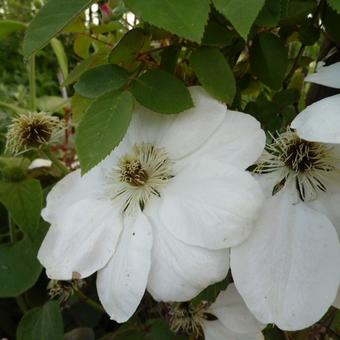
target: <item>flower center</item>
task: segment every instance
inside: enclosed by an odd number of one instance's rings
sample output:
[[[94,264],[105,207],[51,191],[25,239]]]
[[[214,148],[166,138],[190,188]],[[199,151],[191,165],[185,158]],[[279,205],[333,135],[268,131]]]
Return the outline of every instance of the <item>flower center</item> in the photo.
[[[143,169],[141,164],[139,160],[133,159],[135,160],[127,160],[126,159],[125,164],[122,165],[121,176],[121,181],[123,181],[137,187],[142,186],[146,183],[149,177],[145,169]]]
[[[266,147],[266,151],[261,158],[254,172],[263,173],[267,173],[276,171],[280,173],[280,179],[273,189],[273,196],[283,188],[288,178],[294,178],[297,191],[302,201],[316,199],[318,191],[327,191],[324,181],[328,173],[336,169],[336,159],[333,154],[331,147],[325,144],[307,141],[300,138],[295,132],[290,130],[278,136],[277,138],[273,137],[274,141]]]
[[[52,129],[48,126],[40,123],[34,123],[30,125],[27,125],[23,130],[22,134],[22,138],[26,140],[26,142],[27,146],[31,146],[34,147],[38,146],[43,143],[46,143],[50,138],[52,133]]]
[[[118,201],[121,207],[122,211],[130,213],[135,211],[139,208],[144,211],[146,203],[154,196],[160,197],[162,188],[167,184],[172,177],[172,167],[173,163],[169,158],[165,149],[161,148],[155,148],[152,144],[146,143],[142,143],[134,146],[130,153],[123,156],[120,160],[117,167],[109,177],[109,188],[113,201]]]

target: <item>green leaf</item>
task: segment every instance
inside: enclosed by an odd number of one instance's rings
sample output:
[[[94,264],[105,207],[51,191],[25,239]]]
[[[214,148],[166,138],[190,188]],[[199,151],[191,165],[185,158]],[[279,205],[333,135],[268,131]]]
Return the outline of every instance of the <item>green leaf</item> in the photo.
[[[18,31],[23,30],[26,28],[26,24],[22,22],[18,21],[10,20],[1,20],[0,23],[0,39],[3,38],[7,37],[10,34]]]
[[[86,327],[78,327],[80,328],[76,328],[64,334],[64,340],[95,340],[95,334],[92,328]]]
[[[38,229],[40,218],[40,214],[42,207],[42,198],[43,198],[41,186],[39,181],[35,179],[28,179],[18,182],[0,182],[0,200],[9,212],[14,221],[21,229],[25,233],[31,238],[33,239]]]
[[[205,29],[204,35],[202,41],[202,45],[217,47],[221,48],[226,46],[230,46],[237,35],[234,31],[229,30],[225,27],[218,23],[214,21],[209,21],[208,24]]]
[[[145,337],[146,340],[186,340],[187,338],[186,336],[182,335],[178,335],[171,331],[169,327],[169,325],[165,320],[161,319],[149,319],[146,324],[148,331]]]
[[[236,82],[232,71],[224,55],[216,48],[203,47],[196,50],[191,54],[190,63],[198,78],[204,87],[212,96],[221,101],[231,104],[233,101],[236,91]]]
[[[84,73],[81,77],[78,83],[75,84],[74,89],[82,96],[88,98],[94,98],[102,95],[110,91],[118,90],[119,89],[126,85],[129,79],[129,74],[126,70],[122,68],[117,65],[108,64],[106,65],[102,65],[92,69]]]
[[[62,97],[54,96],[45,96],[37,98],[37,104],[38,108],[42,111],[51,112],[57,112],[64,108],[68,106],[69,102],[69,100]]]
[[[68,59],[64,49],[64,47],[60,40],[59,40],[56,38],[52,38],[50,42],[51,45],[55,55],[56,55],[58,63],[63,75],[63,78],[66,79],[68,75]]]
[[[42,267],[37,258],[37,253],[41,240],[41,236],[32,243],[27,236],[24,239],[13,244],[0,245],[0,298],[18,296],[28,289],[32,287],[38,279],[42,270]]]
[[[271,27],[276,26],[279,22],[281,18],[282,6],[282,1],[280,0],[266,0],[264,7],[263,7],[258,16],[256,20],[256,24],[260,26]]]
[[[161,60],[160,67],[161,69],[170,73],[174,73],[175,72],[179,56],[181,49],[181,47],[176,45],[169,45],[171,46],[165,48],[161,53]]]
[[[244,39],[247,39],[248,34],[255,20],[262,8],[266,0],[242,0],[244,1],[236,0],[212,0],[217,10],[223,14],[231,23],[234,27]]]
[[[282,91],[275,94],[273,98],[273,102],[280,108],[284,108],[284,107],[298,103],[300,95],[299,91],[297,89],[293,88],[289,88],[287,89]]]
[[[0,173],[3,179],[7,181],[14,182],[20,181],[24,179],[27,175],[28,171],[28,168],[31,162],[29,159],[21,157],[6,157],[0,156]]]
[[[92,55],[78,64],[76,66],[69,74],[63,85],[66,86],[70,85],[77,81],[86,71],[100,65],[108,63],[107,62],[107,53],[98,52],[98,53]]]
[[[338,0],[327,0],[328,4],[339,14],[340,14],[340,1]]]
[[[261,32],[254,40],[250,52],[250,62],[252,71],[263,83],[276,90],[280,88],[285,76],[288,64],[288,50],[280,39],[274,34],[266,32]]]
[[[25,58],[29,58],[32,54],[43,47],[69,23],[80,13],[91,4],[92,0],[49,0],[45,6],[40,10],[29,25],[23,44],[23,54]]]
[[[98,98],[91,104],[79,125],[76,137],[76,146],[80,162],[82,173],[86,173],[88,171],[106,157],[121,140],[124,136],[131,119],[134,103],[133,98],[129,92],[125,92],[108,93]]]
[[[144,20],[156,26],[164,29],[185,38],[193,41],[200,42],[204,32],[204,28],[208,19],[209,9],[209,0],[153,0],[123,0],[129,9]]]
[[[303,24],[301,25],[298,34],[299,32],[299,40],[300,40],[302,44],[309,46],[313,45],[319,38],[320,36],[320,31],[319,27],[314,25],[312,20],[308,20]]]
[[[178,113],[190,108],[194,105],[193,104],[190,93],[183,83],[175,77],[163,70],[149,70],[133,83],[132,88],[132,92],[136,99],[144,106],[154,111],[169,114]]]
[[[326,30],[327,36],[337,44],[340,44],[340,33],[339,26],[340,14],[339,14],[329,6],[326,6],[323,16],[323,22],[322,22]]]
[[[287,339],[287,337],[283,331],[279,329],[274,325],[273,324],[269,324],[263,331],[264,336],[265,334],[265,339],[268,340],[283,340]]]
[[[144,332],[140,329],[136,329],[131,327],[124,327],[126,328],[122,330],[118,329],[119,330],[113,333],[107,334],[103,337],[99,339],[101,340],[137,340],[135,339],[142,340],[146,340]]]
[[[281,25],[289,25],[291,26],[303,23],[307,18],[309,14],[314,12],[316,10],[317,6],[317,1],[315,0],[290,0],[288,3],[286,7],[286,18],[283,14]]]
[[[88,58],[90,53],[90,49],[92,42],[92,38],[86,35],[78,35],[75,40],[74,43],[73,49],[75,53],[75,54],[84,59]]]
[[[86,111],[93,101],[87,98],[85,98],[76,93],[72,97],[71,101],[72,115],[72,122],[76,124],[80,122],[84,115]]]
[[[123,37],[114,48],[111,52],[109,56],[109,62],[117,64],[123,62],[128,62],[134,60],[138,52],[141,50],[148,39],[148,37],[145,32],[145,31],[139,28],[135,28],[126,33]]]
[[[45,305],[41,307],[35,308],[25,313],[18,326],[17,333],[17,340],[63,340],[63,324],[62,315],[58,303],[55,301],[48,301]]]

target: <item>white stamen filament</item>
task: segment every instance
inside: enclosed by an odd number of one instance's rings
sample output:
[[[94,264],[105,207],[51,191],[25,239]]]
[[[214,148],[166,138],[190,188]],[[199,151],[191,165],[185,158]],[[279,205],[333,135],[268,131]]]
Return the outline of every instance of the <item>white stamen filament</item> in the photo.
[[[294,131],[288,130],[277,137],[272,136],[273,140],[271,144],[267,145],[266,150],[259,161],[257,166],[254,171],[258,173],[264,173],[279,172],[279,182],[274,186],[273,195],[283,188],[288,179],[294,179],[299,196],[303,200],[313,200],[317,198],[318,191],[326,191],[327,189],[324,183],[328,173],[337,169],[336,165],[338,161],[334,154],[332,147],[319,143],[302,140]]]

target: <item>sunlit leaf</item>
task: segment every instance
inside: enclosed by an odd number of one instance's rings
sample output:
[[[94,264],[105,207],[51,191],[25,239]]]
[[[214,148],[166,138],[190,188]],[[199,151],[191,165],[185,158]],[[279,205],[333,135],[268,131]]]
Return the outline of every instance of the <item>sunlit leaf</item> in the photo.
[[[134,103],[132,95],[128,92],[122,92],[108,93],[98,98],[91,104],[79,125],[76,137],[76,146],[83,174],[88,171],[106,157],[119,143],[123,137],[128,127],[131,117]]]
[[[167,114],[178,113],[190,108],[193,104],[189,91],[181,81],[167,72],[160,70],[150,70],[144,74],[133,83],[132,88],[132,92],[136,99],[144,106],[154,111]]]
[[[25,58],[29,58],[32,54],[46,45],[50,39],[57,35],[60,31],[88,6],[91,4],[92,0],[49,0],[45,6],[39,11],[30,24],[27,30],[23,45],[23,53]]]

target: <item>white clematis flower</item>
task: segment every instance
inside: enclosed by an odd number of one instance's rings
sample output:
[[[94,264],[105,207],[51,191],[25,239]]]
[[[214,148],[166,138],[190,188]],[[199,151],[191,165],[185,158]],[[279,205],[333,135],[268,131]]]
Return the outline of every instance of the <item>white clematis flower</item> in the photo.
[[[220,292],[215,302],[211,305],[204,301],[195,307],[190,306],[186,306],[182,304],[170,306],[170,325],[173,331],[177,332],[181,330],[187,333],[197,335],[204,333],[205,340],[260,340],[265,338],[261,332],[265,325],[260,324],[249,311],[242,298],[236,289],[234,284],[229,284],[226,290]]]
[[[254,313],[258,320],[264,323],[275,323],[280,329],[291,330],[302,329],[313,324],[319,320],[335,300],[340,278],[340,246],[335,226],[339,228],[340,222],[339,214],[340,190],[340,146],[323,144],[302,140],[293,132],[288,130],[273,141],[260,160],[257,171],[263,173],[257,177],[267,195],[262,211],[251,236],[241,245],[231,249],[231,268],[235,284],[250,310]]]
[[[118,147],[103,161],[81,178],[79,170],[71,173],[58,183],[47,197],[47,205],[41,214],[51,227],[40,249],[38,257],[50,278],[69,281],[72,277],[84,278],[98,271],[97,287],[100,300],[112,319],[122,323],[133,314],[147,288],[156,300],[171,301],[182,301],[189,300],[210,284],[225,278],[229,266],[228,247],[239,244],[249,235],[262,202],[261,188],[245,169],[259,157],[264,147],[265,136],[258,122],[249,115],[228,110],[223,104],[213,99],[200,87],[190,89],[195,107],[177,115],[161,115],[139,108],[135,112],[126,135]]]
[[[337,94],[318,101],[310,105],[300,113],[297,116],[292,122],[291,127],[296,130],[300,137],[311,141],[329,143],[340,143],[340,114],[339,110],[340,104],[340,94]],[[304,80],[322,85],[338,89],[340,89],[340,62],[328,66],[320,67],[316,73],[307,76]]]

